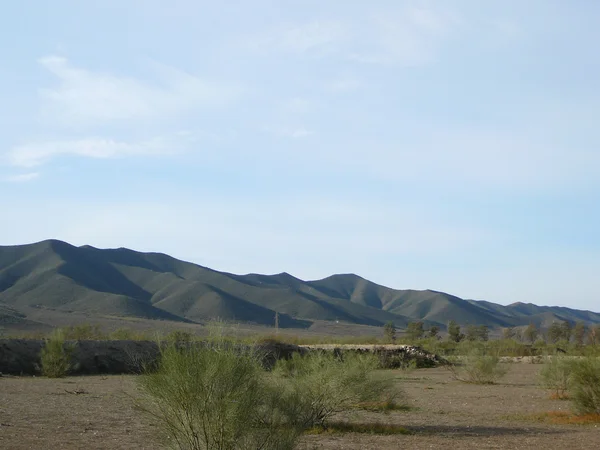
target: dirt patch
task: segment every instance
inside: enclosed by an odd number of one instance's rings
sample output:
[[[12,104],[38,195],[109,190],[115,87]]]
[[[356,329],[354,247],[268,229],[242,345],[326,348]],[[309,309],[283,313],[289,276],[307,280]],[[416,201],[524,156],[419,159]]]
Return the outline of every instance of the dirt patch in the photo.
[[[409,409],[388,412],[352,411],[336,417],[335,421],[362,424],[375,423],[408,429],[412,434],[394,434],[386,435],[340,432],[303,436],[299,449],[376,449],[381,450],[401,448],[421,449],[440,448],[467,449],[581,449],[600,448],[600,424],[557,424],[535,419],[544,413],[562,411],[568,416],[570,402],[549,400],[548,392],[537,387],[537,372],[541,366],[533,364],[511,364],[511,371],[501,384],[481,386],[461,383],[452,379],[450,373],[444,368],[421,369],[410,372],[384,371],[381,376],[392,376],[407,394]],[[28,377],[0,377],[0,448],[20,449],[43,448],[72,449],[161,449],[153,422],[134,408],[132,397],[137,396],[135,376],[106,376],[70,377],[62,380]]]

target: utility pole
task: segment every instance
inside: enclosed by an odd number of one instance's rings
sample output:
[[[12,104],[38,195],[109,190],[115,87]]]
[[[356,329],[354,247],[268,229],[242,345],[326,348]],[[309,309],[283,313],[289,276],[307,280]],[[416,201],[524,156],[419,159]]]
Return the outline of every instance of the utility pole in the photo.
[[[278,334],[279,328],[279,316],[277,311],[275,314],[275,333]]]

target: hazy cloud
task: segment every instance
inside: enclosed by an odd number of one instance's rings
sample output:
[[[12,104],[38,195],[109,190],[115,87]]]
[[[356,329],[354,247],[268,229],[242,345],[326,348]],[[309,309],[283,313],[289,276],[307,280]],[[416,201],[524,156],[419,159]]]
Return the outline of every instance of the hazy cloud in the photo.
[[[28,173],[20,174],[8,176],[2,178],[2,181],[12,183],[22,183],[26,182],[31,181],[39,177],[39,173],[35,172],[32,172]]]
[[[230,102],[241,93],[238,87],[205,80],[177,69],[156,64],[152,66],[159,81],[154,84],[134,78],[91,71],[73,66],[64,57],[48,56],[39,60],[40,64],[57,78],[59,82],[57,86],[39,90],[43,101],[43,113],[46,118],[67,125],[95,124],[103,122],[169,117],[199,108],[221,106]]]
[[[9,151],[7,157],[8,163],[14,166],[27,167],[40,166],[56,157],[67,155],[99,159],[117,158],[131,156],[141,156],[167,154],[177,151],[177,142],[173,140],[158,138],[140,142],[129,142],[98,138],[88,138],[76,140],[54,141],[34,142],[17,146]]]
[[[440,9],[435,9],[422,6],[412,6],[403,8],[399,11],[376,14],[372,16],[368,24],[367,38],[350,52],[351,59],[364,63],[387,64],[398,64],[408,66],[416,66],[432,62],[436,58],[436,54],[445,39],[449,39],[449,34],[459,21],[456,16]]]
[[[281,25],[266,32],[261,33],[245,40],[244,45],[255,51],[262,53],[268,53],[275,51],[297,53],[305,53],[311,51],[327,52],[336,50],[342,41],[347,38],[348,31],[345,24],[336,20],[315,20],[301,24],[293,24]]]

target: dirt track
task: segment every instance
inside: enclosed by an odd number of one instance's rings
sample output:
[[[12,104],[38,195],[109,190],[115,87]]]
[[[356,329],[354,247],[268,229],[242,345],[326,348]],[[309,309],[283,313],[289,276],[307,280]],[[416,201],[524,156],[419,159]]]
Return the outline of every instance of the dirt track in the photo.
[[[478,449],[487,448],[518,449],[583,449],[600,448],[600,425],[555,425],[522,419],[518,416],[557,410],[568,410],[570,402],[549,400],[546,392],[536,387],[536,374],[541,366],[534,364],[511,364],[512,370],[502,384],[489,386],[468,385],[452,380],[448,371],[442,368],[417,370],[407,374],[397,371],[390,371],[407,393],[412,410],[405,412],[395,412],[385,415],[379,413],[359,412],[344,415],[339,419],[364,422],[371,421],[400,424],[413,431],[413,435],[384,436],[348,434],[305,436],[299,448],[365,449],[432,448]],[[0,378],[0,449],[151,449],[160,448],[152,422],[134,409],[131,397],[136,394],[135,376],[91,376],[52,380],[41,378]]]

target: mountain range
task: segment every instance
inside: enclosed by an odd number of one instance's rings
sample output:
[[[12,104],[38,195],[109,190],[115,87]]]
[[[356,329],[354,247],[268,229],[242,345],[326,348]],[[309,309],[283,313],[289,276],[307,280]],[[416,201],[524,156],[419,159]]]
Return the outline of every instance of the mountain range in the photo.
[[[315,320],[379,326],[391,321],[403,329],[408,322],[421,320],[428,326],[437,325],[444,329],[450,319],[462,325],[475,324],[495,328],[533,324],[544,329],[554,321],[582,321],[588,325],[600,323],[600,314],[563,307],[539,306],[528,303],[514,303],[507,306],[484,301],[467,300],[442,292],[427,290],[398,290],[379,285],[353,274],[338,274],[316,281],[304,281],[286,273],[271,275],[250,274],[238,275],[214,270],[158,253],[143,253],[124,248],[114,249],[100,249],[89,246],[77,247],[58,240],[48,240],[32,244],[0,247],[0,323],[27,322],[27,311],[33,308],[51,311],[84,313],[90,316],[111,316],[199,323],[213,319],[235,322],[244,322],[272,326],[277,312],[279,326],[283,328],[308,328]]]

